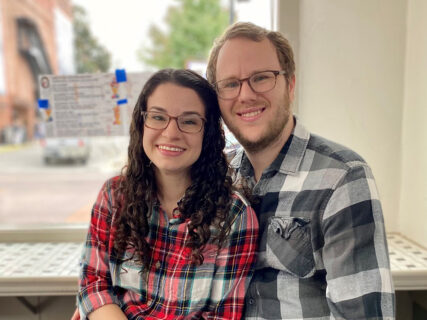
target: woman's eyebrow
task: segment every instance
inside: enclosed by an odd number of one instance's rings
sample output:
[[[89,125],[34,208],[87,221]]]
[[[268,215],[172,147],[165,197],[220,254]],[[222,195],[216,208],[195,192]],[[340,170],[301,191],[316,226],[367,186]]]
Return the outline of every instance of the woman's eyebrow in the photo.
[[[152,106],[147,108],[147,111],[153,111],[162,112],[167,114],[167,110],[161,107],[157,106]],[[190,115],[194,114],[199,116],[202,117],[203,117],[199,112],[195,111],[186,111],[182,113],[178,116],[185,115]]]
[[[192,115],[194,114],[202,117],[202,116],[199,112],[195,111],[186,111],[181,114],[182,115]]]
[[[153,107],[149,107],[148,106],[147,111],[156,111],[163,112],[167,113],[166,109],[163,108],[158,106],[151,106]]]

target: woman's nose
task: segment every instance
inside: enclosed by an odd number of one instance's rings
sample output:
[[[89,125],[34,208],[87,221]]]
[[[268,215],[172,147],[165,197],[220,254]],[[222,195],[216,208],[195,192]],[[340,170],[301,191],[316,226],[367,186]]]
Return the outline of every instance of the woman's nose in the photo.
[[[180,131],[178,126],[177,119],[175,119],[171,118],[169,122],[167,127],[165,129],[164,128],[162,133],[164,136],[171,137],[175,137],[181,134],[181,131]]]

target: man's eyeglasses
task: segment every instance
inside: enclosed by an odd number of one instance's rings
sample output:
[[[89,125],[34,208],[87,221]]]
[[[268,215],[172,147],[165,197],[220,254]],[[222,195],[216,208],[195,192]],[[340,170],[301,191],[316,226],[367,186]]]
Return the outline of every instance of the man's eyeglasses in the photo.
[[[277,71],[271,71],[267,70],[269,71],[264,71],[255,73],[249,77],[242,79],[231,78],[218,81],[214,84],[219,97],[223,99],[233,99],[237,97],[240,93],[241,87],[243,82],[247,81],[250,87],[254,92],[259,93],[264,93],[269,91],[273,89],[276,84],[277,76],[286,74],[285,70]]]
[[[163,112],[151,111],[144,111],[140,113],[143,115],[144,121],[145,126],[152,129],[161,130],[165,129],[169,124],[171,119],[175,120],[180,131],[186,133],[197,133],[201,131],[204,125],[205,119],[196,114],[186,114],[175,117],[169,115]]]

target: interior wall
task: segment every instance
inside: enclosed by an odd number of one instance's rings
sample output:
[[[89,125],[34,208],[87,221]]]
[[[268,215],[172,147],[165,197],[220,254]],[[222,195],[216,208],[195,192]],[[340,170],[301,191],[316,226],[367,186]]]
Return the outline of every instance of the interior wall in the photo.
[[[427,247],[427,125],[427,92],[426,88],[427,78],[427,2],[423,0],[408,0],[408,19],[406,49],[406,64],[403,118],[402,153],[402,186],[399,221],[401,232],[425,247]]]
[[[299,40],[297,74],[299,78],[297,91],[298,99],[298,115],[300,120],[310,131],[345,145],[356,151],[370,164],[376,179],[383,207],[387,231],[399,231],[398,218],[401,179],[402,125],[402,113],[404,78],[406,15],[406,0],[321,0],[300,0],[298,13],[294,13],[299,19]],[[288,15],[280,7],[279,27],[286,35],[282,18]]]
[[[300,77],[299,76],[299,47],[300,35],[299,31],[300,25],[299,13],[300,9],[300,0],[277,0],[277,15],[276,22],[277,30],[281,32],[286,38],[289,42],[293,49],[296,68],[295,72],[296,76],[296,93],[295,98],[293,104],[293,108],[294,112],[298,113],[298,107],[299,103],[298,94]]]

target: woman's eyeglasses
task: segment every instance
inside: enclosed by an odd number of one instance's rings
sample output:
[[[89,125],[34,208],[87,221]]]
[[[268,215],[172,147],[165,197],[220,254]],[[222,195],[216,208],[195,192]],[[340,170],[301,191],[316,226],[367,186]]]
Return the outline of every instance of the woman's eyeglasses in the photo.
[[[169,124],[171,119],[175,120],[180,131],[186,133],[197,133],[201,131],[203,127],[206,120],[200,116],[196,114],[186,114],[175,117],[168,115],[167,113],[154,111],[143,111],[142,114],[144,119],[144,123],[146,127],[157,130],[161,130],[166,129]]]

